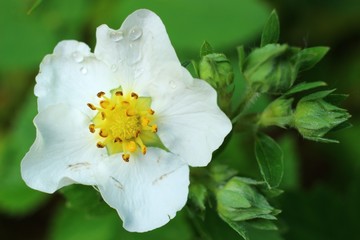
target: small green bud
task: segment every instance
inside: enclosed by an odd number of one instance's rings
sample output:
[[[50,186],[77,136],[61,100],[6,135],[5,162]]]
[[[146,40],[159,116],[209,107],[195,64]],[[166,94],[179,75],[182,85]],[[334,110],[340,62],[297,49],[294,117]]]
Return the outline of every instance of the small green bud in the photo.
[[[296,53],[300,50],[296,48],[292,48],[287,45],[273,44],[269,44],[263,47],[253,50],[248,56],[244,62],[243,71],[244,77],[255,92],[277,94],[282,93],[289,89],[293,84],[297,76],[298,71]]]
[[[238,177],[232,177],[225,185],[225,186],[219,189],[216,194],[217,204],[217,209],[219,214],[223,219],[227,219],[233,221],[241,221],[253,219],[257,218],[272,219],[277,219],[272,215],[275,209],[271,207],[264,196],[258,192],[256,188]]]
[[[234,77],[233,69],[230,62],[224,54],[218,53],[212,53],[202,57],[199,64],[199,74],[201,79],[205,80],[212,86],[216,89],[220,89],[225,88],[233,83]]]
[[[208,82],[218,93],[218,103],[220,107],[224,112],[229,113],[230,104],[234,88],[234,84],[233,83],[234,79],[234,75],[232,66],[228,58],[224,54],[218,53],[211,53],[203,56],[202,57],[198,65],[199,77],[204,80]]]
[[[261,115],[259,122],[261,126],[274,126],[272,125],[278,126],[284,128],[292,123],[292,113],[293,115],[292,105],[293,99],[278,98],[268,105]]]
[[[326,101],[326,97],[332,95],[328,95],[333,91],[323,91],[314,93],[303,98],[299,101],[296,107],[293,118],[294,120],[293,125],[299,132],[303,137],[310,140],[326,142],[337,142],[336,140],[332,140],[323,138],[322,137],[332,129],[342,123],[346,121],[350,118],[350,114],[344,109],[338,107]]]

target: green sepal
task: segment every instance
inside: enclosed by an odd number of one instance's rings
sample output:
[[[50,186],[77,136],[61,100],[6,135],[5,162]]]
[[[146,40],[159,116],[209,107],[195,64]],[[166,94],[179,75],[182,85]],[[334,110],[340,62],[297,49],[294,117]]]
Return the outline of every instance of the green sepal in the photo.
[[[170,152],[170,150],[163,144],[161,140],[157,134],[150,131],[142,131],[140,137],[143,142],[145,146],[150,147],[154,147],[159,148],[167,152]]]
[[[270,15],[264,27],[261,38],[261,44],[260,46],[262,47],[268,44],[273,43],[277,43],[279,39],[280,31],[280,25],[278,16],[276,10],[273,10]]]
[[[212,46],[206,41],[205,40],[200,49],[200,57],[203,57],[209,54],[215,53],[213,51],[213,50]]]
[[[326,54],[329,50],[329,47],[310,47],[312,48],[307,48],[300,51],[297,55],[298,58],[299,72],[308,70],[315,66]]]
[[[260,170],[261,174],[266,182],[269,189],[278,187],[282,179],[284,170],[283,158],[283,154],[281,149],[279,145],[270,137],[260,132],[256,137],[255,144],[255,154]]]
[[[326,86],[327,84],[325,82],[321,81],[318,81],[314,82],[303,82],[298,84],[293,87],[283,95],[286,96],[293,95],[293,94],[308,90],[320,87]]]

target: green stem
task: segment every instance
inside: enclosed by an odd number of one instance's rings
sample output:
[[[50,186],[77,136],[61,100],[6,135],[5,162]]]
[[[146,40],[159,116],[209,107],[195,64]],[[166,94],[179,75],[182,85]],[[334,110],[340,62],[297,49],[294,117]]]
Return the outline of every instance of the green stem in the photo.
[[[259,96],[258,95],[257,92],[253,91],[251,88],[247,88],[245,95],[245,96],[242,100],[237,108],[234,112],[231,122],[233,123],[234,125],[241,116],[246,109],[253,103],[255,98]]]

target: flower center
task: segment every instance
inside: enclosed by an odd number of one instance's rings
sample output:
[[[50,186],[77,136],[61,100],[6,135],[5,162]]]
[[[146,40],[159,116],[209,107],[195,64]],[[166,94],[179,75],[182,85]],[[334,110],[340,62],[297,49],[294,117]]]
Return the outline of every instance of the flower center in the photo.
[[[128,162],[131,154],[141,151],[145,156],[147,149],[146,145],[153,146],[162,148],[166,150],[165,146],[161,142],[156,133],[157,131],[157,125],[153,123],[155,122],[154,111],[150,108],[151,104],[151,97],[139,97],[136,93],[132,92],[128,94],[124,94],[120,89],[115,89],[111,91],[111,96],[108,98],[104,92],[100,92],[96,95],[100,98],[99,107],[96,106],[90,103],[87,104],[90,109],[98,111],[89,127],[90,133],[97,133],[100,139],[97,143],[97,148],[102,148],[106,147],[109,155],[123,152],[122,157],[124,161]]]

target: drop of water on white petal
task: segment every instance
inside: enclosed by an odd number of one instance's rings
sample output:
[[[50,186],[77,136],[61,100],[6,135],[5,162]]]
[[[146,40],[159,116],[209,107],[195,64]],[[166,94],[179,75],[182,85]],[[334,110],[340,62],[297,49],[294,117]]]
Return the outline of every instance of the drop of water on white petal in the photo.
[[[112,65],[111,66],[111,71],[116,72],[118,68],[119,67],[115,64],[114,64]]]
[[[141,29],[137,27],[133,27],[130,31],[129,36],[130,40],[134,41],[138,39],[142,36],[142,31]]]
[[[177,87],[175,82],[174,81],[170,81],[169,83],[171,88],[174,89]]]
[[[109,35],[110,39],[116,42],[117,42],[123,39],[124,37],[124,36],[123,32],[119,30],[120,31],[109,31]]]
[[[78,63],[82,62],[84,59],[84,57],[78,52],[74,52],[72,55],[73,59]]]
[[[86,75],[88,71],[86,67],[81,67],[80,69],[81,73],[85,75],[85,73]]]

